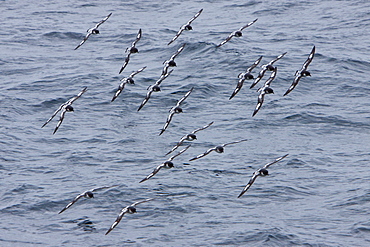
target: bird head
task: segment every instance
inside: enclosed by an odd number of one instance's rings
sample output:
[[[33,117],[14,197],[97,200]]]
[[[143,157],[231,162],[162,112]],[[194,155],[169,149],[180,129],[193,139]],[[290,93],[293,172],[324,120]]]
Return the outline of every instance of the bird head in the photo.
[[[215,150],[217,153],[223,153],[224,152],[224,148],[221,146],[217,146]]]

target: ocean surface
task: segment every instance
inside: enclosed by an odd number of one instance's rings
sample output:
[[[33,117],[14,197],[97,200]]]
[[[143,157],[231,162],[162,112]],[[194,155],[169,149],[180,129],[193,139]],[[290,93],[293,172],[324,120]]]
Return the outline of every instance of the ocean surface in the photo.
[[[1,0],[0,5],[1,16],[0,43],[0,115],[0,246],[370,246],[370,96],[370,42],[370,1],[364,0],[199,1],[121,1],[117,0],[97,1],[17,1]],[[245,81],[244,86],[233,99],[228,100],[238,81],[238,74],[245,71],[258,57],[263,56],[261,63],[252,71],[255,77],[263,65],[285,52],[285,56],[274,64],[278,67],[277,75],[271,86],[276,93],[267,95],[259,112],[252,118],[258,95],[257,90],[269,76],[270,71],[254,89],[248,89],[252,81]],[[213,121],[213,125],[197,134],[197,140],[185,143],[179,150],[191,143],[191,147],[173,161],[175,168],[161,170],[148,181],[138,183],[169,157],[165,155],[184,135]],[[155,92],[140,112],[136,111],[147,92],[147,88],[160,77],[163,64],[185,42],[185,48],[177,57],[173,73],[161,84],[161,92]],[[59,118],[59,113],[46,127],[40,128],[60,105],[79,93],[85,86],[89,90],[73,103],[75,111],[67,113],[57,133],[52,134]],[[236,198],[257,169],[285,154],[290,156],[268,168],[271,176],[259,177],[244,196]],[[308,69],[312,76],[303,78],[290,94],[283,97],[314,45],[317,52]],[[105,234],[123,207],[148,198],[155,199],[137,206],[137,214],[126,214],[118,226],[109,234]],[[167,130],[159,136],[170,110],[192,86],[193,91],[182,105],[183,113],[175,114]],[[96,187],[119,185],[96,193],[93,199],[82,198],[62,214],[57,213],[80,193]],[[144,66],[148,68],[135,76],[135,85],[126,85],[120,96],[113,103],[111,100],[122,78]],[[143,36],[136,46],[140,52],[131,55],[129,64],[122,73],[118,74],[126,55],[125,51],[134,40],[140,27]],[[225,147],[225,153],[213,152],[203,158],[189,162],[191,158],[215,146],[242,139],[248,141]],[[87,30],[112,12],[112,16],[100,27],[100,35],[92,35],[79,49],[74,50],[84,37]],[[193,31],[184,31],[172,45],[166,45],[183,25],[203,7],[203,13],[192,23]],[[215,47],[230,33],[257,18],[257,22],[243,31],[243,37],[232,39],[220,48]]]

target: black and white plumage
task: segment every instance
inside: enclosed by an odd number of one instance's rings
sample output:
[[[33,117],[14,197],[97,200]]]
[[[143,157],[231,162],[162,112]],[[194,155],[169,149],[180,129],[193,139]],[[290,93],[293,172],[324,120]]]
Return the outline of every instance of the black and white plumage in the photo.
[[[254,82],[251,84],[250,89],[252,89],[263,77],[266,71],[273,71],[275,67],[272,65],[276,62],[282,58],[288,52],[285,52],[274,59],[272,60],[268,63],[262,66],[262,68]]]
[[[102,20],[94,26],[94,27],[87,30],[87,33],[83,40],[81,41],[79,45],[74,48],[75,51],[77,49],[84,44],[89,37],[93,34],[98,34],[101,32],[98,29],[98,27],[106,21],[112,14],[111,12],[108,16],[107,16]]]
[[[139,204],[151,201],[154,199],[152,198],[150,198],[148,199],[136,202],[122,209],[115,221],[108,230],[105,234],[106,235],[110,233],[120,222],[123,217],[126,213],[132,214],[137,212],[136,210],[136,206]]]
[[[145,98],[139,107],[137,111],[140,111],[145,104],[147,103],[150,98],[152,93],[161,91],[160,87],[159,86],[162,82],[165,79],[171,74],[173,70],[171,70],[166,74],[161,76],[154,84],[149,86],[147,89],[148,91]]]
[[[229,41],[232,39],[230,38],[237,37],[241,37],[242,35],[242,31],[246,28],[250,26],[255,23],[258,19],[258,18],[244,26],[237,30],[232,32],[233,33],[230,33],[228,37],[218,45],[216,46],[219,47],[223,45]]]
[[[124,88],[125,84],[134,84],[134,82],[133,77],[137,74],[143,71],[146,67],[145,65],[144,67],[136,71],[131,73],[129,76],[122,79],[117,91],[116,92],[111,101],[112,102],[120,95]]]
[[[232,142],[220,145],[209,149],[205,152],[204,153],[197,156],[189,160],[190,161],[196,160],[201,158],[207,155],[213,151],[214,151],[218,153],[223,153],[224,151],[224,147],[225,147],[232,144],[236,144],[242,142],[247,141],[247,139],[243,139],[241,140]]]
[[[248,68],[247,69],[244,73],[240,73],[238,76],[239,80],[237,85],[235,89],[229,99],[230,100],[240,91],[242,87],[245,80],[249,80],[254,79],[254,77],[251,73],[254,68],[259,64],[263,56],[261,56]]]
[[[53,114],[43,125],[41,128],[42,128],[48,124],[56,115],[57,113],[61,111],[60,119],[59,120],[55,129],[54,130],[53,134],[55,134],[57,130],[58,130],[64,119],[66,111],[67,112],[73,112],[74,110],[74,108],[72,106],[73,102],[77,100],[81,95],[87,91],[87,87],[85,87],[78,95],[70,99],[66,102],[61,105]]]
[[[264,101],[264,98],[266,94],[274,94],[274,92],[272,88],[270,86],[271,82],[275,79],[277,72],[277,67],[274,67],[274,69],[269,78],[265,83],[264,86],[257,90],[258,93],[259,91],[258,101],[254,111],[252,115],[252,117],[255,116],[261,107]]]
[[[174,165],[172,161],[178,156],[185,152],[191,145],[190,145],[186,147],[178,153],[172,156],[167,160],[163,163],[155,168],[150,174],[139,182],[140,183],[141,183],[149,179],[159,172],[159,170],[163,168],[170,169],[174,167]]]
[[[295,78],[292,84],[283,96],[285,96],[291,92],[297,85],[299,81],[302,77],[311,76],[310,72],[307,70],[309,65],[312,61],[314,57],[315,51],[315,46],[314,46],[311,51],[308,58],[307,59],[304,63],[301,69],[296,71],[295,76]]]
[[[184,141],[192,141],[197,139],[196,135],[195,134],[200,131],[206,129],[214,123],[215,122],[210,122],[210,123],[204,126],[193,131],[189,134],[184,135],[177,143],[166,155],[170,154],[171,153],[177,149],[178,147],[182,145]]]
[[[127,54],[128,53],[125,59],[124,63],[121,68],[119,72],[119,75],[125,69],[130,60],[130,58],[131,54],[140,52],[139,51],[136,47],[137,42],[141,39],[142,34],[142,30],[140,28],[136,37],[135,41],[133,41],[131,47],[126,49]]]
[[[118,186],[116,185],[112,185],[114,186],[106,186],[94,188],[95,189],[88,190],[82,193],[77,196],[61,210],[59,213],[60,214],[69,208],[81,198],[83,197],[88,198],[94,198],[94,196],[93,192],[114,187]]]
[[[187,23],[181,26],[179,31],[177,33],[168,44],[169,45],[173,42],[181,35],[184,30],[193,30],[191,24],[202,12],[204,10],[202,9],[196,13]]]
[[[193,90],[193,86],[177,103],[174,107],[171,108],[169,112],[170,112],[168,117],[167,118],[166,122],[161,130],[160,134],[158,135],[164,134],[162,133],[166,130],[170,123],[174,115],[174,114],[178,114],[183,112],[182,108],[180,106],[188,97],[191,93]]]
[[[170,67],[176,67],[177,65],[175,61],[174,61],[177,56],[182,52],[186,44],[184,44],[170,57],[171,58],[163,62],[164,66],[162,71],[162,75],[164,75],[168,73],[169,66]]]
[[[258,176],[265,176],[269,175],[267,169],[272,165],[278,162],[288,156],[288,154],[285,155],[274,160],[273,162],[269,163],[268,163],[263,167],[254,172],[251,179],[250,179],[248,183],[239,195],[238,198],[240,198],[251,186],[255,181]]]

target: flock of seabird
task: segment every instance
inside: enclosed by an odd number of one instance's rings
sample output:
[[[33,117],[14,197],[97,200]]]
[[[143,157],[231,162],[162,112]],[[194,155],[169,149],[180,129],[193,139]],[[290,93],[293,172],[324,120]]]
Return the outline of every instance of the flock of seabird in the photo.
[[[286,55],[286,51],[268,63],[263,65],[256,79],[251,72],[260,64],[263,57],[261,56],[249,67],[243,72],[238,75],[238,82],[236,87],[229,99],[231,100],[241,89],[246,80],[254,80],[250,87],[251,89],[261,81],[267,71],[271,71],[270,77],[266,81],[258,90],[258,101],[252,116],[255,116],[263,104],[265,95],[274,93],[270,83],[276,78],[277,72],[277,67],[273,64],[282,58]],[[162,70],[160,78],[152,85],[147,88],[147,93],[143,101],[137,111],[140,111],[150,98],[152,93],[161,91],[160,85],[173,71],[168,68],[176,66],[175,58],[185,49],[184,43],[169,59],[163,62],[164,66]],[[66,112],[74,111],[72,104],[87,91],[87,86],[77,95],[61,105],[45,123],[42,127],[46,126],[60,111],[60,117],[53,134],[58,130],[64,119]],[[294,81],[284,95],[285,96],[295,88],[302,77],[311,76],[310,72],[307,70],[309,65],[312,61],[315,53],[315,47],[313,47],[311,52],[301,69],[296,71]],[[238,198],[244,195],[259,176],[265,176],[269,175],[267,168],[288,156],[287,154],[265,165],[261,168],[254,172],[248,183],[239,195]],[[147,176],[138,183],[141,183],[151,178],[155,175],[163,168],[169,169],[174,167],[173,160],[180,155],[189,149],[192,145],[188,145],[183,149],[175,154],[159,165]],[[189,96],[194,89],[193,87],[169,110],[169,114],[165,123],[159,134],[162,135],[169,125],[174,115],[184,112],[180,106]],[[154,198],[150,198],[145,200],[139,201],[123,208],[114,222],[104,235],[109,234],[119,223],[126,213],[132,214],[136,212],[136,205],[150,201]],[[192,141],[197,139],[196,133],[210,127],[215,122],[210,123],[183,136],[171,150],[165,154],[166,156],[172,153],[187,141]],[[84,192],[78,195],[59,212],[59,214],[65,211],[82,198],[94,198],[93,192],[118,186],[119,185],[98,187]],[[226,146],[247,141],[246,139],[230,142],[213,147],[195,157],[188,161],[194,161],[204,157],[214,151],[217,153],[223,153]],[[125,69],[129,62],[131,54],[137,53],[138,50],[136,46],[142,35],[142,31],[140,28],[136,38],[126,50],[127,55],[121,68],[119,74]],[[131,73],[128,77],[123,78],[111,101],[112,102],[121,94],[126,84],[134,84],[133,77],[144,70],[146,66],[140,69]],[[179,30],[174,37],[170,40],[169,45],[176,41],[185,30],[192,30],[191,24],[199,17],[203,10],[201,9],[185,24],[181,26]],[[80,48],[88,39],[93,34],[99,34],[99,26],[108,20],[112,12],[92,28],[88,29],[85,37],[74,49]],[[256,23],[258,19],[256,19],[251,22],[234,31],[216,47],[220,47],[228,42],[234,37],[241,37],[244,29]]]

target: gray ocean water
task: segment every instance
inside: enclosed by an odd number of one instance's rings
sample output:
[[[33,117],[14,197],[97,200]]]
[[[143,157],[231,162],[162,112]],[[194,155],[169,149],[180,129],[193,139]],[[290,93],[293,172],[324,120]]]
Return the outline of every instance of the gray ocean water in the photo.
[[[15,1],[1,0],[0,59],[0,159],[0,246],[370,246],[370,190],[369,186],[370,88],[368,72],[370,68],[370,4],[368,0],[258,1],[118,1]],[[275,94],[266,95],[264,103],[257,115],[251,118],[259,94],[249,88],[251,81],[246,81],[241,91],[230,101],[229,97],[238,82],[238,74],[245,71],[259,56],[263,56],[261,66],[284,52],[288,54],[277,62],[278,74],[272,84]],[[143,184],[138,182],[166,159],[165,155],[182,136],[212,121],[214,125],[197,133],[198,140],[192,142],[191,148],[174,160],[175,168],[164,169]],[[183,43],[187,44],[183,52],[176,58],[177,66],[140,112],[136,110],[145,96],[147,87],[159,78],[163,64]],[[53,134],[59,115],[45,127],[40,127],[60,105],[78,93],[85,85],[89,90],[73,104],[75,112],[67,114],[57,133]],[[256,169],[287,153],[289,157],[270,167],[270,176],[259,178],[242,198],[237,197]],[[293,81],[295,71],[300,69],[315,44],[317,53],[309,67],[312,77],[302,78],[297,87],[287,96],[282,96]],[[174,116],[164,135],[158,136],[171,108],[192,86],[195,90],[182,105],[184,112]],[[108,235],[104,235],[123,207],[146,198],[156,199],[137,206],[138,213],[125,215],[120,224]],[[120,186],[96,192],[94,199],[81,199],[62,214],[57,213],[78,194],[88,189],[116,184]],[[117,74],[125,57],[125,50],[134,40],[140,27],[144,33],[137,45],[140,53],[134,54],[122,75]],[[148,67],[135,77],[135,85],[128,85],[114,103],[110,101],[122,78],[144,66]],[[249,141],[225,147],[224,154],[213,153],[192,163],[187,160],[215,146],[245,138]],[[112,16],[100,28],[100,34],[92,36],[77,50],[73,50],[89,29],[111,12]],[[171,46],[166,45],[180,28],[202,7],[204,12],[192,24],[194,30],[184,32]],[[257,22],[243,31],[243,37],[233,39],[220,48],[215,48],[229,33],[257,18]],[[259,65],[253,72],[256,77],[260,69]]]

